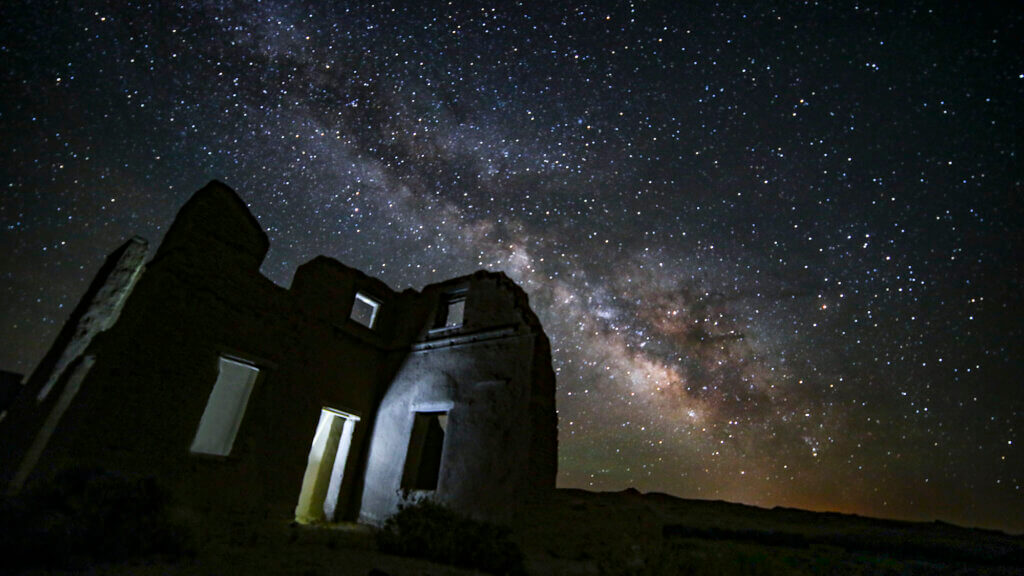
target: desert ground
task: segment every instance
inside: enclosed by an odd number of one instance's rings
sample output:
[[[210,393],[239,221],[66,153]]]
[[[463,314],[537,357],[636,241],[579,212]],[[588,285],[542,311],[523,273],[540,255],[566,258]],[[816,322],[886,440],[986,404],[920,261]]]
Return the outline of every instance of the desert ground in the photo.
[[[641,494],[631,489],[610,494],[563,489],[548,497],[521,503],[508,538],[522,551],[523,567],[531,575],[570,575],[893,574],[1024,574],[1024,537],[995,531],[963,528],[943,523],[911,523],[779,508],[767,509],[715,501],[686,500],[662,494]],[[18,574],[75,574],[150,575],[284,574],[306,576],[344,574],[383,576],[480,574],[476,570],[378,552],[374,528],[353,524],[302,526],[286,520],[239,516],[215,527],[193,519],[177,519],[186,529],[189,544],[179,553],[146,555],[98,562],[84,556],[57,567],[44,561],[23,563]]]

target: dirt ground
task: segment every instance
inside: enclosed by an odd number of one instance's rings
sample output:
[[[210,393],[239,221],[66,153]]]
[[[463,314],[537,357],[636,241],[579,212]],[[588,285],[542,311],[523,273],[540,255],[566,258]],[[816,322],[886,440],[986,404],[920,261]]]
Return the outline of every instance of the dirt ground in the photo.
[[[598,493],[560,489],[553,497],[521,504],[512,537],[525,554],[527,572],[532,575],[571,575],[890,574],[1024,574],[1024,538],[993,531],[972,530],[941,523],[909,523],[786,509],[764,509],[728,503],[678,499],[667,495],[634,492]],[[193,525],[191,552],[174,558],[145,558],[119,564],[91,565],[84,563],[76,570],[28,570],[25,574],[187,575],[272,574],[308,576],[342,574],[365,575],[465,575],[477,572],[420,560],[379,554],[372,529],[361,525],[306,527],[285,521],[241,519],[232,524],[211,528]]]

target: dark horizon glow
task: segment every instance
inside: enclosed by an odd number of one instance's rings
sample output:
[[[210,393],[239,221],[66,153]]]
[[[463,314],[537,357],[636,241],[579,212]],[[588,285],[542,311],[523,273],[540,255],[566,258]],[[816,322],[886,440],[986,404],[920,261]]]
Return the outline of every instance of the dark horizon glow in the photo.
[[[637,489],[684,496],[1024,531],[1021,268],[1021,105],[1024,99],[1023,13],[915,1],[884,9],[850,2],[755,4],[745,9],[618,2],[463,7],[382,2],[325,8],[266,1],[239,8],[223,3],[83,3],[73,8],[24,3],[5,8],[0,38],[6,78],[1,121],[7,145],[0,228],[0,368],[30,372],[108,253],[136,232],[156,244],[184,201],[211,178],[237,189],[272,240],[263,273],[286,287],[296,267],[320,253],[337,258],[402,290],[485,268],[504,271],[525,288],[552,341],[560,412],[559,486],[602,490]]]

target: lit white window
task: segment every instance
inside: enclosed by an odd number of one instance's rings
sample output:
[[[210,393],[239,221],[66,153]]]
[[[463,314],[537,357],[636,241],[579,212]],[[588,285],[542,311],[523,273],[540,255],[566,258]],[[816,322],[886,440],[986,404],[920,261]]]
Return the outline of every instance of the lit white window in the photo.
[[[219,371],[217,380],[211,392],[190,450],[194,453],[225,456],[230,453],[244,414],[248,401],[259,371],[256,367],[222,357],[219,362]]]
[[[370,329],[374,328],[377,313],[380,306],[380,302],[362,293],[357,293],[354,301],[350,318],[354,321]]]

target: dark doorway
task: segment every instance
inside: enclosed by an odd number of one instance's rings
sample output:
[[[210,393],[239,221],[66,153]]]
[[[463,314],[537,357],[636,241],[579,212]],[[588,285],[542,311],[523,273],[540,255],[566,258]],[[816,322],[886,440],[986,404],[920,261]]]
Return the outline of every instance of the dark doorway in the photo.
[[[447,422],[447,412],[416,412],[414,418],[403,475],[402,489],[432,491],[437,489],[441,466]]]

